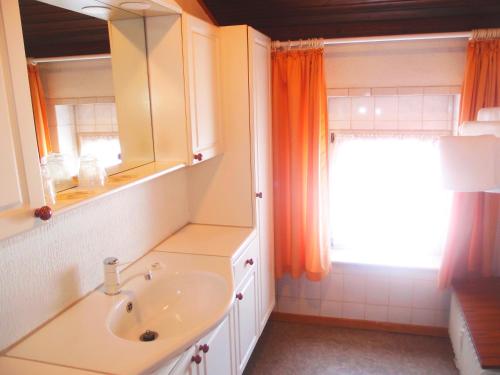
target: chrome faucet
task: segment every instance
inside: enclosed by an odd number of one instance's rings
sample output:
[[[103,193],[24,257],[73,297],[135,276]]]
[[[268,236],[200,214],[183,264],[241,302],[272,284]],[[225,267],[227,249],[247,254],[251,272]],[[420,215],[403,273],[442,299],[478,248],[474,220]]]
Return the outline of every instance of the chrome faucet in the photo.
[[[118,269],[119,266],[124,265],[129,263],[120,263],[118,259],[114,257],[109,257],[104,259],[103,263],[104,269],[104,293],[108,295],[118,295],[121,291],[121,287],[129,280],[135,277],[136,275],[131,276],[123,283],[120,282],[120,272]],[[151,269],[148,269],[143,275],[145,280],[152,280],[153,276]],[[156,262],[153,266],[156,266]]]

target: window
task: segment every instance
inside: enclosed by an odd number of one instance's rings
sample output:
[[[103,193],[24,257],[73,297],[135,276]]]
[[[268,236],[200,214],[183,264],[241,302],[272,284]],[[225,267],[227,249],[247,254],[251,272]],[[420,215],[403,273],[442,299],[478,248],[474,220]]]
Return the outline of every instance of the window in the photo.
[[[429,115],[417,114],[415,108],[407,109],[408,102],[410,97],[384,96],[382,101],[377,97],[354,97],[330,98],[330,114],[342,114],[340,129],[333,129],[335,139],[330,148],[330,200],[332,252],[334,261],[341,261],[415,267],[435,268],[439,265],[448,224],[451,194],[442,188],[438,143],[439,134],[451,134],[454,118],[435,110],[444,102],[453,104],[455,99],[444,96],[436,96],[439,100],[435,102],[421,96],[422,103],[428,105],[439,120],[433,120]],[[389,118],[386,123],[377,126],[377,115],[383,115]],[[407,118],[412,110],[419,119]],[[432,121],[437,121],[438,129],[430,128]],[[392,106],[397,113],[391,114],[386,111]],[[444,106],[444,110],[454,112],[454,107]],[[397,114],[398,108],[405,108],[405,113]],[[377,102],[385,104],[377,107]],[[428,123],[424,125],[424,117]],[[447,121],[446,125],[439,121]]]

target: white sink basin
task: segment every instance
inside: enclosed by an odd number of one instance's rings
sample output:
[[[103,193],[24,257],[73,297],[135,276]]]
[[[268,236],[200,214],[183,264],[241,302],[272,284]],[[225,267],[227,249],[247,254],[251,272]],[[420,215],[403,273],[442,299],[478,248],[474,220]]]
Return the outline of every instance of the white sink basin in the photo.
[[[9,351],[9,355],[105,373],[127,375],[147,374],[183,352],[217,325],[229,310],[234,300],[231,260],[227,257],[203,256],[152,251],[121,273],[122,284],[121,293],[113,296],[105,295],[102,289],[98,289],[42,327],[34,334]],[[157,331],[158,337],[154,341],[142,342],[138,337],[147,330]],[[160,267],[152,270],[152,280],[145,280],[144,273],[158,263]],[[132,310],[127,313],[127,305],[132,301]]]
[[[147,331],[154,331],[157,335],[156,340],[171,340],[198,330],[209,322],[216,320],[220,312],[220,306],[224,306],[228,290],[228,285],[222,276],[214,273],[201,271],[169,272],[163,270],[153,271],[153,278],[150,282],[142,280],[131,288],[127,288],[127,283],[122,290],[122,295],[128,296],[116,304],[108,316],[108,326],[115,335],[126,340],[141,341],[140,336]]]

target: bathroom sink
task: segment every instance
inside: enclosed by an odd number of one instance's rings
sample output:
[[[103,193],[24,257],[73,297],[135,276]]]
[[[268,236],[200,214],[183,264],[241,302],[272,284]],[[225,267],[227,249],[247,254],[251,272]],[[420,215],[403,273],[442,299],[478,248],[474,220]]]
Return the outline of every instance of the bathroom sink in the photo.
[[[113,307],[109,313],[107,323],[110,330],[113,334],[120,338],[132,341],[139,341],[174,340],[181,336],[197,331],[211,321],[217,319],[220,314],[220,306],[225,305],[228,291],[228,285],[225,279],[218,274],[206,271],[169,272],[165,270],[153,271],[153,280],[147,281],[140,277],[124,285],[121,294],[126,298],[121,298]]]

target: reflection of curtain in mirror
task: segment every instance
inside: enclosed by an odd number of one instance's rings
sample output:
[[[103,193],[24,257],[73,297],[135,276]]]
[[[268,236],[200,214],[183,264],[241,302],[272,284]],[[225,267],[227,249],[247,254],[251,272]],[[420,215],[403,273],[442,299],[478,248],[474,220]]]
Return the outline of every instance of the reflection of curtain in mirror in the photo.
[[[40,159],[52,151],[52,149],[48,125],[45,98],[38,68],[36,65],[28,64],[28,73],[32,104],[37,140]]]

